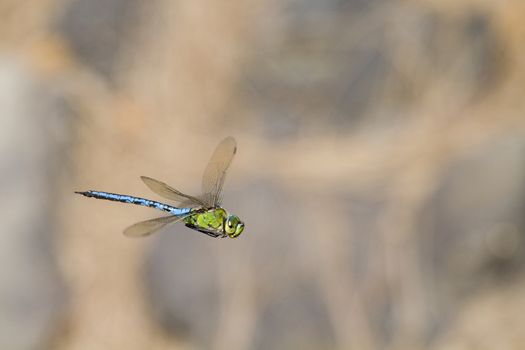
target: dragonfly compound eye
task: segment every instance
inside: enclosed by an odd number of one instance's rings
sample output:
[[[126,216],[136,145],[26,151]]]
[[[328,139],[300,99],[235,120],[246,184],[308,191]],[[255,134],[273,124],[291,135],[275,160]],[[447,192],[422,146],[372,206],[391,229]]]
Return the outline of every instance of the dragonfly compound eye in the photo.
[[[244,223],[240,222],[238,222],[236,226],[235,233],[229,236],[232,238],[236,238],[237,237],[243,232],[244,228]]]
[[[238,236],[242,231],[244,227],[244,224],[240,221],[238,217],[233,215],[231,215],[227,218],[225,228],[226,233],[230,238],[234,238]]]

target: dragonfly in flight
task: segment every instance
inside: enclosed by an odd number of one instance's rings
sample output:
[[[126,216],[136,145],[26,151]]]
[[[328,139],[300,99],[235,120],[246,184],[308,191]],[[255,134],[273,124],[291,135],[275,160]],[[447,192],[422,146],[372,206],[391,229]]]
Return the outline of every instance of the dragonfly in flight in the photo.
[[[162,182],[146,176],[141,177],[142,181],[154,192],[164,198],[178,203],[177,207],[159,202],[139,197],[92,190],[80,192],[74,192],[84,196],[94,198],[134,204],[153,208],[164,211],[170,215],[144,221],[134,224],[123,231],[125,235],[131,237],[140,237],[147,236],[170,224],[182,221],[188,227],[213,237],[225,237],[236,238],[244,231],[244,224],[238,216],[230,214],[221,206],[222,200],[221,195],[227,171],[237,149],[236,142],[233,137],[227,137],[219,143],[205,169],[202,181],[202,195],[198,196],[187,195]]]

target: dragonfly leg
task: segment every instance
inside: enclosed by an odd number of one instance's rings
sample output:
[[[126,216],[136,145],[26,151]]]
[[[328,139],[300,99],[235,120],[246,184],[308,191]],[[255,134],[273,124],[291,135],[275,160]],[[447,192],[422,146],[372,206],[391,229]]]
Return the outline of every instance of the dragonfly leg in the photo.
[[[191,224],[187,223],[186,222],[185,226],[194,230],[198,231],[207,235],[211,237],[217,238],[223,236],[222,234],[216,231],[208,230],[201,228],[199,228]]]

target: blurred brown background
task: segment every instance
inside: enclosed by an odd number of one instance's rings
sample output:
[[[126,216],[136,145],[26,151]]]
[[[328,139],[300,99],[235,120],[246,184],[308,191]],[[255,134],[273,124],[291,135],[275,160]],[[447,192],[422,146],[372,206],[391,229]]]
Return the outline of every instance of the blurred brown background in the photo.
[[[475,0],[445,1],[286,0],[274,1],[0,0],[0,182],[2,227],[0,250],[0,349],[523,349],[525,345],[525,89],[525,3],[521,0],[497,1]],[[159,215],[150,209],[87,199],[73,194],[74,190],[96,189],[156,198],[139,180],[140,175],[155,177],[189,193],[199,193],[201,174],[215,145],[228,134],[236,137],[239,149],[226,181],[224,206],[244,219],[247,229],[239,239],[212,239],[178,225],[147,239],[127,239],[121,232],[129,224]]]

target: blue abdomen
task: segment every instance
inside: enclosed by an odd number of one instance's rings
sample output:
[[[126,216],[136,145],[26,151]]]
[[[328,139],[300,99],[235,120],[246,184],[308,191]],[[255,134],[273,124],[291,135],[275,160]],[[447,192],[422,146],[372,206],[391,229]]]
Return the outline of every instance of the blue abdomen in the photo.
[[[96,191],[86,191],[84,192],[75,192],[85,196],[100,199],[102,199],[138,205],[145,206],[168,212],[174,215],[184,215],[190,213],[192,210],[192,208],[181,208],[175,207],[159,202],[143,198],[106,192]]]

